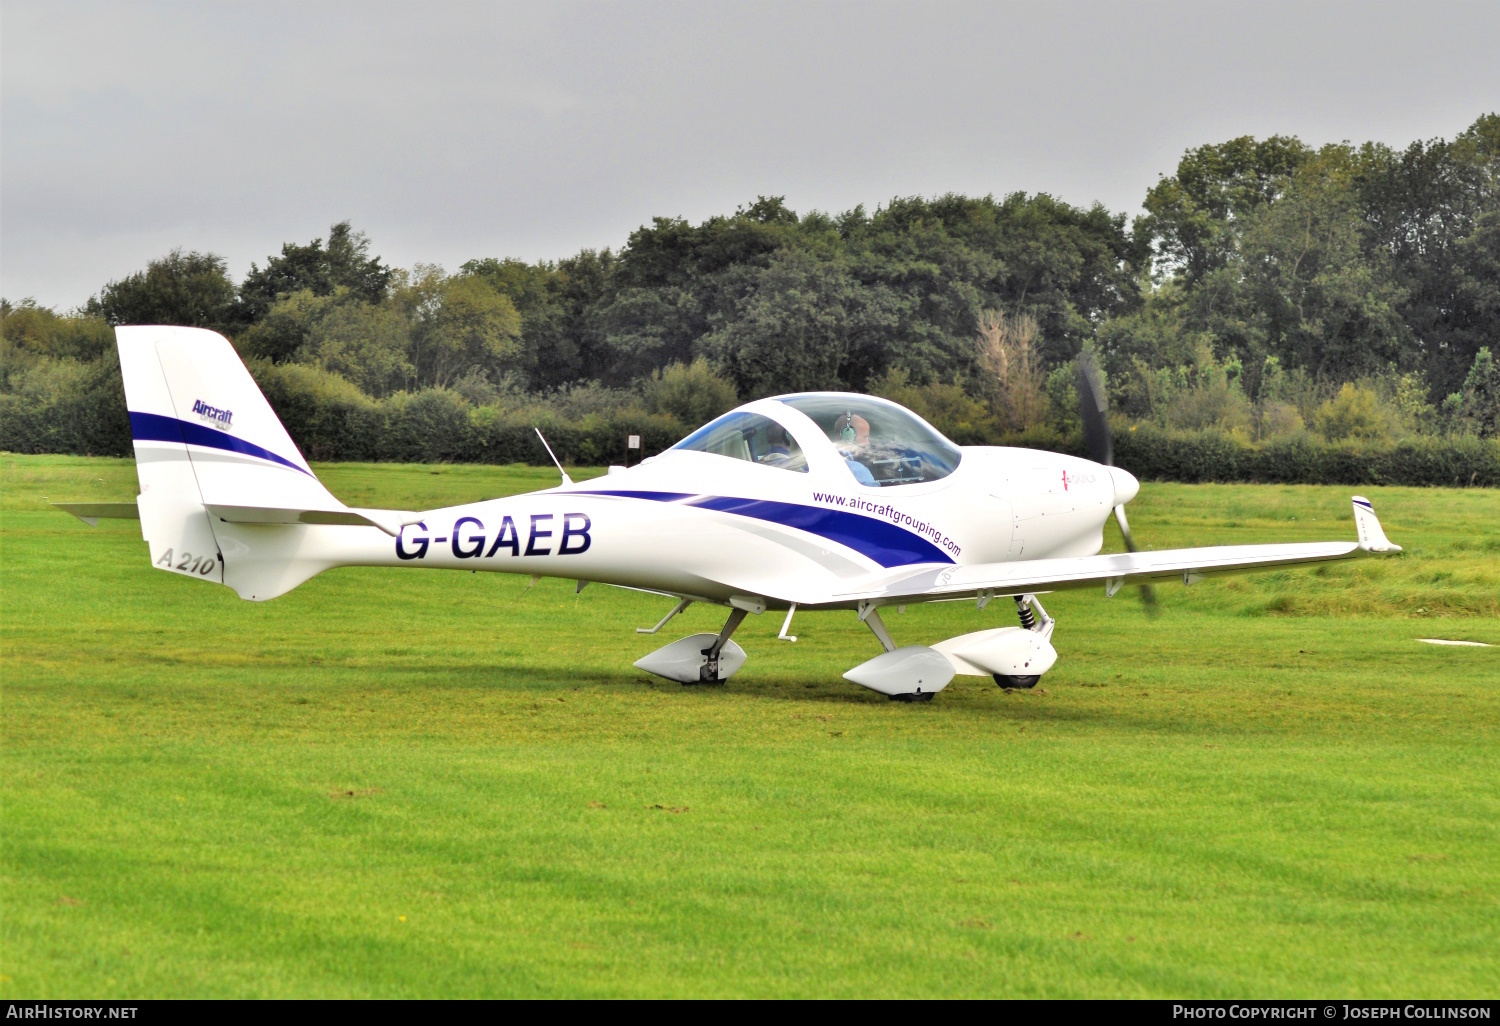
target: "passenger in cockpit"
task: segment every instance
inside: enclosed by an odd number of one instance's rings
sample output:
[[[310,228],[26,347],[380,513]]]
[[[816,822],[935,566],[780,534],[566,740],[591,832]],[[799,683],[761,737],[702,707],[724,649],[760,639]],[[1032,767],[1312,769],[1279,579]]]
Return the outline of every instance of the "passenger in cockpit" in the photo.
[[[877,484],[872,472],[858,457],[868,453],[870,442],[870,426],[868,420],[848,410],[842,418],[838,448],[856,479],[861,483],[872,486]]]

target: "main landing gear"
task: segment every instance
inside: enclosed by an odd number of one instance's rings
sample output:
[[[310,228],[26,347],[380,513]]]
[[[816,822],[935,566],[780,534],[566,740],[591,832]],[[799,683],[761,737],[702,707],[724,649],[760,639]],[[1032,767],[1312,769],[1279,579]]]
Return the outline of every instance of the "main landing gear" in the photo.
[[[955,673],[955,667],[944,655],[932,648],[924,646],[897,647],[888,632],[874,602],[861,602],[859,609],[859,619],[866,624],[885,650],[884,654],[862,663],[844,674],[845,679],[888,696],[892,701],[911,702],[926,702],[948,685]]]
[[[748,614],[764,612],[764,600],[737,596],[731,599],[732,608],[726,623],[718,634],[702,633],[682,638],[637,660],[634,666],[647,672],[688,685],[717,685],[723,683],[743,666],[747,657],[743,649],[731,640],[731,636]],[[654,633],[690,603],[684,599],[677,608],[652,629],[637,629],[644,633]]]
[[[734,608],[731,612],[725,625],[709,646],[701,650],[704,659],[699,669],[699,678],[698,683],[718,685],[723,683],[727,676],[720,677],[721,657],[732,635],[748,614],[746,609]],[[745,660],[741,657],[740,664]]]

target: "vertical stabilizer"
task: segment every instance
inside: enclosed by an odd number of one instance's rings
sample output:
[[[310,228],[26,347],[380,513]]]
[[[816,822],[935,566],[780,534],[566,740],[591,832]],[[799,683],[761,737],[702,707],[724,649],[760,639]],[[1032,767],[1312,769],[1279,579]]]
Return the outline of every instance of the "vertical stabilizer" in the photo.
[[[228,340],[206,329],[164,326],[116,327],[116,332],[141,490],[138,507],[153,566],[225,584],[247,595],[246,575],[259,582],[267,573],[299,583],[317,569],[298,577],[284,573],[291,558],[280,551],[291,540],[282,524],[316,522],[384,523],[352,513],[320,484]],[[276,555],[247,546],[227,522],[248,520],[279,525],[257,537],[276,540]],[[257,582],[252,597],[269,597]]]
[[[122,353],[140,337],[143,361],[149,348],[154,350],[164,388],[148,409],[137,407],[127,382],[133,435],[138,445],[144,440],[173,443],[188,454],[206,505],[280,506],[290,508],[319,508],[334,501],[315,476],[229,342],[216,333],[202,329],[170,327],[131,328],[117,328]]]

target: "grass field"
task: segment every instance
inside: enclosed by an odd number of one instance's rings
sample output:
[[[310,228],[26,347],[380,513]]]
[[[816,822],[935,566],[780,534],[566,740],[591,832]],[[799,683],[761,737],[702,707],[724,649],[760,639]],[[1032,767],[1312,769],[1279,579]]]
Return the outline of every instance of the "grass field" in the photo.
[[[1480,490],[1368,489],[1401,558],[1161,588],[1162,616],[1146,620],[1132,592],[1053,595],[1059,664],[1031,694],[961,676],[930,706],[896,705],[840,680],[841,672],[879,650],[851,613],[798,615],[795,646],[774,641],[780,616],[752,617],[737,635],[751,660],[727,687],[700,691],[644,677],[629,662],[671,638],[719,626],[720,611],[696,607],[656,639],[635,635],[671,602],[597,586],[575,596],[571,583],[444,571],[338,570],[265,605],[150,568],[134,522],[89,527],[45,507],[43,499],[116,500],[136,493],[129,461],[0,456],[3,581],[3,854],[0,997],[577,995],[1497,997],[1500,984],[1500,648],[1430,647],[1421,636],[1500,642],[1500,493]],[[1353,537],[1347,488],[1145,485],[1131,523],[1149,546]],[[349,504],[421,508],[547,486],[556,473],[523,468],[327,465],[318,473]],[[886,619],[899,644],[922,643],[1013,620],[1007,603],[914,607]]]

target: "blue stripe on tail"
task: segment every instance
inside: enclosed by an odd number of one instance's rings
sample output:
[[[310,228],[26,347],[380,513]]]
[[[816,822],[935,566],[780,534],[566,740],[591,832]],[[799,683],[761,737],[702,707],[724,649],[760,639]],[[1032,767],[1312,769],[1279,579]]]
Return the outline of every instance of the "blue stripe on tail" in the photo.
[[[129,415],[133,439],[137,441],[164,441],[230,451],[270,461],[305,474],[309,472],[293,462],[266,449],[213,428],[161,415],[131,411]]]

